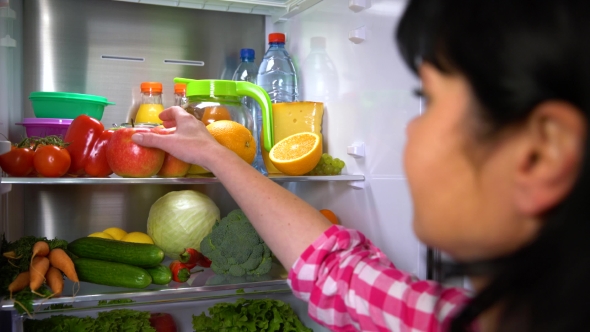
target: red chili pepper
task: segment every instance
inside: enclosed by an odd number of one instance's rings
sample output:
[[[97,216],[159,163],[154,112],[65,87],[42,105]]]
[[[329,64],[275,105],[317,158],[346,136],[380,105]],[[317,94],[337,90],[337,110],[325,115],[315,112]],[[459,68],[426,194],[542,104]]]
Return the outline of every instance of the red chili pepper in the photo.
[[[114,129],[106,129],[102,133],[95,143],[89,155],[86,163],[84,167],[84,170],[88,175],[96,177],[105,177],[113,173],[107,161],[106,155],[106,151],[108,143],[110,139],[114,132]]]
[[[211,265],[211,260],[204,256],[203,255],[202,259],[196,264],[202,267],[209,268]]]
[[[181,262],[177,260],[176,260],[172,262],[171,263],[169,267],[170,267],[172,274],[172,278],[174,281],[182,283],[187,281],[189,279],[191,272],[190,274],[190,269],[186,265]]]
[[[198,251],[196,249],[190,248],[186,248],[184,252],[183,253],[179,255],[179,258],[180,262],[184,264],[187,268],[191,269],[195,267],[198,263],[204,256]]]
[[[84,169],[94,145],[104,130],[103,124],[99,121],[87,115],[80,115],[74,119],[68,128],[65,136],[64,141],[69,144],[66,148],[70,154],[71,158],[71,164],[68,173],[75,175],[84,175]]]

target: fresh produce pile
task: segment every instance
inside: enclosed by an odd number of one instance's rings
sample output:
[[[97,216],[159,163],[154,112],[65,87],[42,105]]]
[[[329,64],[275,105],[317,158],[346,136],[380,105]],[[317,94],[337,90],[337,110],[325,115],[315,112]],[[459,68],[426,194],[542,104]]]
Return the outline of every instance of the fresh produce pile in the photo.
[[[160,264],[164,258],[164,252],[158,246],[151,244],[126,242],[95,237],[84,237],[71,242],[66,248],[76,256],[74,263],[79,280],[99,284],[118,287],[139,288],[144,288],[153,283],[161,285],[169,283],[172,277],[170,269]]]
[[[246,300],[242,298],[233,303],[218,303],[209,309],[209,317],[204,313],[198,316],[193,315],[192,325],[195,332],[225,331],[240,332],[257,332],[261,331],[292,332],[311,332],[312,330],[303,325],[289,304],[279,300],[263,299]]]
[[[215,223],[210,234],[204,237],[200,244],[200,250],[202,254],[211,260],[211,268],[217,274],[224,275],[226,274],[238,277],[246,275],[263,275],[270,271],[272,264],[272,254],[269,248],[263,240],[258,234],[241,209],[236,209],[230,213],[220,221]]]
[[[87,317],[79,317],[63,315],[54,315],[48,318],[40,320],[35,320],[29,319],[24,321],[24,332],[31,332],[120,332],[128,331],[141,332],[176,332],[177,330],[175,322],[170,314],[154,313],[124,309],[118,309],[105,312],[99,312],[97,318]]]
[[[14,298],[16,308],[19,313],[33,312],[32,302],[35,297],[46,297],[59,296],[63,289],[64,281],[63,276],[64,274],[75,283],[79,281],[71,259],[65,250],[68,245],[66,241],[57,239],[51,240],[29,236],[24,237],[14,242],[7,242],[3,234],[1,243],[0,272],[0,295]]]

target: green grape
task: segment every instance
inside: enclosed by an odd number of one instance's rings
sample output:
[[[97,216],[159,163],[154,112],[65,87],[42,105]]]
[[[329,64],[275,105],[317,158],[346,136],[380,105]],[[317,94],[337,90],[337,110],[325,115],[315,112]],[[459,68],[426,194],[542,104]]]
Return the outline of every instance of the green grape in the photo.
[[[326,165],[323,169],[326,175],[330,175],[334,174],[335,169],[334,167],[330,165]]]

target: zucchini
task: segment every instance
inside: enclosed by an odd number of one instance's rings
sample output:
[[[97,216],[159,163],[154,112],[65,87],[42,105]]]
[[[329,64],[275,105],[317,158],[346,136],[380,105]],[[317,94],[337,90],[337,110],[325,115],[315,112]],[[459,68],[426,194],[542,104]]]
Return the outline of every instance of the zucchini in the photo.
[[[150,285],[152,281],[150,274],[143,268],[126,264],[98,260],[86,258],[75,258],[73,261],[79,280],[92,283],[111,286],[131,288],[144,288]]]
[[[148,268],[146,268],[146,270],[150,275],[152,278],[152,283],[154,284],[161,285],[165,285],[169,283],[172,279],[172,273],[169,267],[168,267],[164,265],[159,265],[159,266]]]
[[[162,262],[164,258],[164,253],[162,249],[152,244],[136,243],[126,242],[94,237],[83,237],[69,243],[67,249],[76,256],[83,258],[89,258],[106,261],[122,263],[142,267],[152,267],[156,266]]]

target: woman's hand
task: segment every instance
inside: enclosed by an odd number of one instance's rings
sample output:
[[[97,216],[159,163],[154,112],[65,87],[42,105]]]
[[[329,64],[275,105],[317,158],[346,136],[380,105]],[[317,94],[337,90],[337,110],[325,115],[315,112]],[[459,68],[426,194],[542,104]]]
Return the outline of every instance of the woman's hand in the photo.
[[[221,147],[217,142],[210,134],[203,123],[181,108],[176,105],[165,110],[160,114],[160,118],[163,122],[164,127],[169,128],[177,127],[172,134],[164,135],[153,133],[138,133],[131,136],[134,142],[143,146],[159,148],[169,153],[175,157],[186,162],[199,165],[208,168],[207,166],[213,159],[207,157],[214,154],[214,149],[217,156],[220,152],[216,149],[225,152],[224,150],[231,151],[226,149],[217,149]]]

